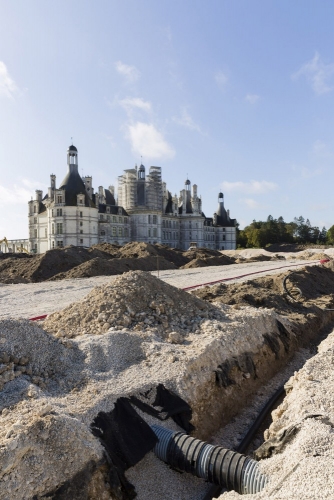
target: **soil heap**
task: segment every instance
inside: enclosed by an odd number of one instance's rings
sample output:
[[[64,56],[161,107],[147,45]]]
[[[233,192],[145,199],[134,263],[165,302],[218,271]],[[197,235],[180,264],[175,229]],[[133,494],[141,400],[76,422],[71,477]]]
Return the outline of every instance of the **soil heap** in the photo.
[[[220,302],[230,305],[250,305],[257,308],[264,307],[273,309],[281,314],[286,315],[293,313],[305,314],[305,309],[312,307],[325,308],[333,307],[334,301],[334,286],[333,265],[331,262],[323,266],[307,266],[300,270],[296,270],[234,284],[225,284],[221,283],[217,285],[209,287],[203,287],[192,292],[194,295],[210,302]]]
[[[87,248],[72,246],[50,250],[43,254],[38,255],[20,254],[0,254],[0,283],[26,283],[75,278],[89,277],[103,275],[117,275],[131,270],[154,271],[158,269],[163,270],[181,268],[185,266],[194,267],[199,267],[198,261],[202,261],[200,265],[225,265],[235,263],[235,258],[224,256],[219,251],[204,249],[197,251],[183,251],[159,244],[153,245],[142,242],[132,242],[122,246],[103,243]]]
[[[71,337],[76,335],[102,333],[108,331],[111,327],[117,329],[127,328],[141,331],[154,328],[159,335],[165,335],[173,333],[176,340],[182,334],[197,330],[203,318],[214,318],[221,315],[214,306],[195,297],[160,280],[148,273],[140,271],[132,271],[117,278],[110,284],[94,288],[83,300],[68,307],[62,311],[49,315],[42,326],[49,332],[61,336]]]

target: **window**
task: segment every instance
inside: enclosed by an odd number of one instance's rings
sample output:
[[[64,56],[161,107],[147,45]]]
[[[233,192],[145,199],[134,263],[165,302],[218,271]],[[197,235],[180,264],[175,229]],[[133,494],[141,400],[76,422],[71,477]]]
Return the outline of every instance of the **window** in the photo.
[[[37,229],[34,229],[34,237],[37,238]]]
[[[110,215],[107,215],[107,221],[110,222]]]
[[[124,223],[127,224],[128,222],[128,218],[126,217],[124,217]]]
[[[157,237],[157,228],[153,228],[153,237]]]
[[[99,219],[102,220],[103,220],[103,214],[100,214]]]
[[[189,222],[189,228],[193,227],[192,226],[192,224],[190,220]]]
[[[54,210],[52,208],[51,215],[53,218],[54,216]]]
[[[57,241],[57,247],[63,247],[63,241]]]
[[[62,216],[62,209],[57,209],[57,216]]]
[[[227,229],[223,228],[223,232],[227,231],[225,230]]]
[[[119,223],[122,223],[123,221],[123,219],[120,215],[119,219]]]
[[[55,243],[56,242],[52,241],[52,249],[56,248],[55,247]]]
[[[165,239],[165,231],[163,231],[163,239]]]
[[[120,226],[118,229],[118,234],[121,238],[123,234],[122,228]]]
[[[34,206],[34,213],[36,213],[36,206]]]
[[[79,203],[82,204],[83,204],[83,202],[82,198],[80,198]]]
[[[162,227],[165,227],[165,221],[163,219],[162,223]]]
[[[83,215],[83,212],[81,210],[80,212],[80,216],[82,219]]]
[[[83,234],[83,230],[81,228],[80,233],[81,234]]]
[[[128,237],[128,228],[125,228],[124,231],[124,236],[127,237]]]
[[[148,237],[151,237],[151,230],[149,227],[148,232]]]
[[[112,235],[115,236],[116,236],[116,227],[113,227],[112,230]]]
[[[34,224],[37,224],[37,217],[34,217]]]
[[[148,215],[148,223],[151,224],[151,215]]]
[[[59,195],[57,197],[57,203],[62,203],[62,197],[63,196]]]
[[[105,231],[102,231],[100,232],[101,236],[105,236]]]
[[[83,239],[80,239],[80,244],[83,244]]]
[[[62,234],[63,232],[63,224],[61,223],[57,223],[57,234]]]
[[[51,231],[53,235],[54,233],[54,225],[53,223],[51,227],[52,231]]]
[[[224,234],[223,236],[223,240],[224,242],[226,238]]]
[[[82,227],[83,226],[83,222],[81,220],[80,222],[80,227]]]
[[[109,215],[110,211],[110,207],[108,207],[110,206],[106,207],[106,211]]]
[[[153,215],[153,224],[157,224],[157,216],[155,215]]]
[[[116,216],[113,216],[112,218],[112,222],[115,223],[116,223]]]

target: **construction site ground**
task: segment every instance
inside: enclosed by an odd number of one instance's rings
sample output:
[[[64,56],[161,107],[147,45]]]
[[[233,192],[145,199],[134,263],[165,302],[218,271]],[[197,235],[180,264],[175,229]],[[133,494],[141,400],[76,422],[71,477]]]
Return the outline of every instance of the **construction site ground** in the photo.
[[[257,435],[248,452],[256,452],[263,470],[270,479],[269,486],[253,498],[296,499],[333,499],[334,373],[333,367],[334,337],[334,274],[332,261],[319,267],[319,258],[332,255],[333,249],[314,249],[290,254],[272,254],[263,250],[228,252],[226,257],[237,263],[221,266],[174,268],[151,272],[136,271],[114,276],[69,277],[48,281],[10,284],[8,272],[0,287],[0,482],[0,500],[55,498],[81,498],[105,500],[114,499],[109,487],[101,444],[91,435],[89,425],[99,411],[111,411],[118,397],[137,394],[161,383],[184,398],[193,408],[194,435],[215,444],[235,448],[241,440],[262,406],[278,386],[288,381],[286,397],[274,412],[269,430]],[[150,452],[143,460],[126,472],[127,479],[135,486],[138,500],[201,500],[211,486],[201,479],[173,471]],[[50,316],[40,325],[21,319],[45,314]],[[203,283],[211,283],[227,278],[232,279],[187,292],[180,290]],[[225,492],[220,498],[240,498],[236,492]],[[85,470],[85,480],[75,489],[78,475]],[[171,429],[180,430],[174,422],[168,420],[163,424]],[[61,487],[64,496],[51,496]],[[142,415],[150,424],[156,419]],[[73,486],[70,494],[64,483]]]
[[[19,317],[29,318],[54,312],[82,298],[92,289],[96,286],[104,284],[114,280],[116,276],[106,276],[102,275],[89,278],[69,278],[62,280],[34,283],[5,284],[0,282],[0,318]],[[308,261],[298,260],[284,262],[280,261],[262,261],[222,266],[203,267],[196,269],[177,269],[161,271],[152,271],[152,275],[157,276],[165,282],[178,288],[184,288],[215,281],[228,279],[227,283],[239,283],[262,276],[280,273],[287,270],[305,266],[306,261],[313,265],[317,261]]]

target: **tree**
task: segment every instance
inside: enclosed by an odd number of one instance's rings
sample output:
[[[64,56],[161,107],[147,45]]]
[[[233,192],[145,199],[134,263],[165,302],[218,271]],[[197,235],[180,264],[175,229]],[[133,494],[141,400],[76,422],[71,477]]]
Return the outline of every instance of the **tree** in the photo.
[[[330,227],[327,232],[326,239],[328,244],[334,245],[334,225]]]

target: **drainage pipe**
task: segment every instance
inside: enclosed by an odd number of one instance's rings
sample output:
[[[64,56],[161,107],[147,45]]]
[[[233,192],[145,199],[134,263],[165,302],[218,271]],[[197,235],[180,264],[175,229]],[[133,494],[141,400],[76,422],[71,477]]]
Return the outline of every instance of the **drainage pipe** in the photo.
[[[212,483],[217,484],[230,490],[234,490],[241,494],[248,494],[260,492],[266,485],[268,481],[267,477],[259,471],[257,462],[239,453],[225,449],[219,446],[213,446],[181,432],[175,432],[153,424],[152,428],[159,440],[154,449],[155,454],[162,460],[176,469],[191,473]]]
[[[264,420],[269,414],[273,407],[277,402],[280,397],[284,394],[285,390],[284,385],[281,385],[275,392],[262,409],[256,419],[252,425],[248,430],[246,434],[238,446],[237,445],[236,451],[240,453],[245,453],[245,452],[254,438]],[[220,486],[213,485],[205,495],[202,500],[211,500],[218,497],[222,491]]]

